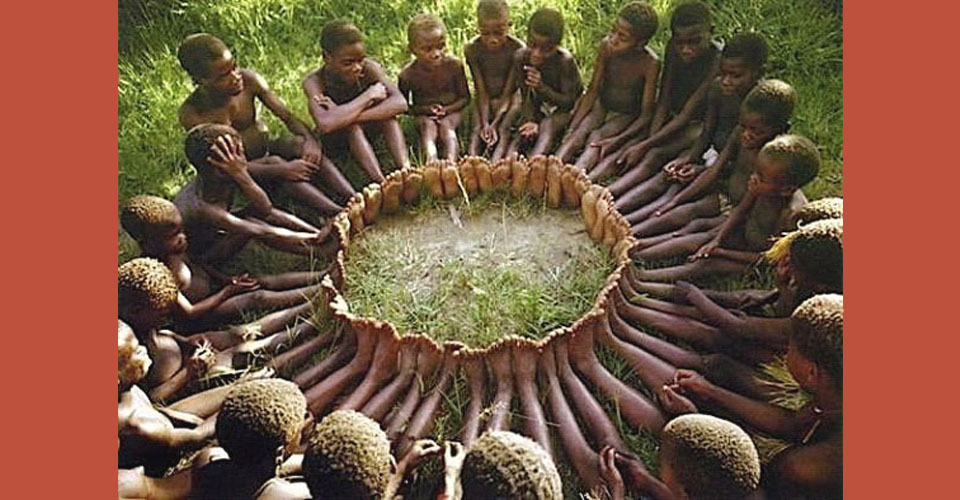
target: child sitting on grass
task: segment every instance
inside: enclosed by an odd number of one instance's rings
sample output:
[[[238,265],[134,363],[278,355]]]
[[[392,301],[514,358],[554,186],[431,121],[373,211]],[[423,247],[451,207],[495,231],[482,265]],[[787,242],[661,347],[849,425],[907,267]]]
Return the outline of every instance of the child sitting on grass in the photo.
[[[250,163],[250,173],[261,182],[282,181],[291,194],[299,201],[326,215],[332,215],[341,209],[311,183],[315,175],[341,198],[346,199],[354,194],[354,190],[331,162],[321,154],[319,145],[305,124],[291,112],[279,97],[272,91],[263,77],[252,70],[238,68],[228,47],[219,39],[203,32],[187,36],[180,45],[177,55],[181,65],[198,86],[179,108],[179,123],[187,130],[203,123],[217,123],[233,127],[242,137]],[[262,102],[297,137],[270,141],[266,125],[257,118],[255,100]]]
[[[444,151],[444,158],[454,161],[458,160],[458,142],[456,130],[461,121],[461,111],[469,103],[470,95],[463,64],[460,60],[446,54],[446,28],[439,18],[430,14],[418,14],[408,25],[408,46],[416,59],[405,67],[399,75],[399,88],[404,97],[412,97],[409,112],[415,117],[421,140],[421,153],[426,161],[438,159],[438,140]]]
[[[534,143],[527,156],[543,155],[550,150],[554,140],[562,134],[571,117],[570,111],[583,90],[579,70],[571,53],[559,46],[564,33],[564,20],[560,12],[550,8],[539,8],[531,17],[529,22],[527,46],[517,51],[514,56],[514,78],[523,78],[519,85],[522,97],[520,126],[510,142],[506,155],[514,155],[522,144]],[[507,88],[512,93],[516,83]]]
[[[625,499],[626,488],[622,473],[626,476],[626,482],[632,494],[647,494],[656,500],[699,500],[708,499],[741,500],[749,498],[756,492],[760,482],[761,469],[758,452],[749,435],[734,423],[708,415],[684,415],[672,419],[663,429],[659,454],[660,478],[653,476],[636,456],[619,451],[607,445],[599,454],[599,468],[611,491],[611,497],[615,500]]]
[[[611,31],[598,48],[593,77],[586,92],[578,101],[566,136],[555,154],[566,162],[586,144],[590,145],[580,156],[575,165],[581,169],[589,171],[600,157],[600,141],[621,133],[630,136],[646,131],[653,117],[657,79],[660,69],[660,63],[655,53],[646,45],[658,29],[658,19],[655,11],[648,3],[633,1],[622,7]]]
[[[703,168],[700,163],[709,168],[721,155],[725,160],[730,154],[729,148],[738,141],[729,141],[730,137],[738,137],[735,131],[739,122],[741,105],[745,97],[757,84],[763,73],[767,55],[767,46],[763,37],[756,33],[748,32],[735,35],[724,47],[721,57],[719,74],[710,87],[707,98],[703,132],[692,148],[667,164],[663,170],[649,179],[622,192],[613,192],[625,213],[653,200],[675,183],[689,183]],[[591,178],[601,178],[609,172],[594,171]]]
[[[611,186],[611,191],[617,194],[653,175],[668,161],[691,146],[702,132],[702,120],[707,93],[718,71],[720,47],[712,38],[713,28],[711,14],[708,5],[698,1],[682,3],[675,8],[670,21],[672,35],[666,46],[656,109],[648,134],[633,136],[622,133],[606,140],[600,145],[603,152],[603,158],[596,168],[602,173],[611,172],[617,167],[624,166],[630,169]]]
[[[465,58],[473,77],[476,97],[472,129],[468,153],[473,156],[479,156],[481,140],[487,151],[494,153],[492,157],[495,162],[504,155],[509,141],[509,129],[520,110],[519,92],[514,91],[508,94],[506,90],[513,87],[507,83],[513,78],[513,54],[524,46],[523,42],[510,34],[509,8],[505,0],[479,0],[477,10],[477,18],[479,35],[469,42],[464,49]]]
[[[771,498],[793,498],[798,495],[814,498],[842,498],[842,399],[843,295],[825,294],[806,299],[792,314],[789,342],[786,357],[788,369],[801,388],[811,394],[812,402],[796,411],[753,400],[713,385],[696,372],[688,370],[678,370],[675,383],[662,388],[668,408],[675,412],[697,411],[696,402],[720,408],[761,432],[793,442],[794,446],[778,453],[767,468],[765,487]]]
[[[379,162],[368,139],[368,134],[376,133],[384,135],[388,148],[397,168],[410,167],[404,136],[396,116],[407,111],[406,100],[397,87],[387,77],[381,66],[375,61],[366,57],[366,50],[362,33],[353,23],[345,20],[336,20],[328,23],[322,28],[320,40],[324,65],[307,75],[302,83],[310,113],[316,125],[316,131],[333,150],[343,150],[345,142],[350,153],[365,173],[375,182],[382,182],[384,178]]]
[[[197,171],[197,176],[181,189],[174,201],[181,214],[197,261],[217,264],[236,253],[251,237],[276,249],[308,255],[315,251],[315,247],[323,243],[329,234],[329,225],[323,232],[293,215],[275,208],[267,195],[249,174],[247,161],[244,156],[242,140],[237,132],[229,126],[214,124],[202,124],[190,130],[185,141],[186,156]],[[238,190],[250,205],[239,211],[233,213],[234,196]]]
[[[759,258],[761,252],[770,247],[772,237],[788,229],[791,214],[805,204],[806,200],[800,188],[815,178],[820,168],[820,153],[809,139],[795,135],[783,135],[767,143],[758,154],[754,172],[749,179],[749,187],[745,196],[719,227],[708,231],[679,237],[665,243],[662,257],[681,255],[689,251],[692,245],[701,245],[691,259],[692,263],[670,268],[641,271],[641,278],[656,281],[669,281],[707,274],[739,272]]]
[[[183,223],[179,212],[172,202],[155,196],[141,195],[129,199],[124,203],[121,213],[121,225],[137,241],[143,256],[152,257],[161,261],[170,269],[177,281],[180,291],[174,313],[175,318],[193,325],[203,318],[207,324],[214,320],[231,319],[244,310],[288,307],[305,301],[319,292],[319,288],[309,286],[319,283],[323,273],[307,272],[293,272],[272,276],[263,276],[252,278],[245,274],[241,276],[227,276],[211,266],[196,265],[187,254],[187,239],[183,231]]]

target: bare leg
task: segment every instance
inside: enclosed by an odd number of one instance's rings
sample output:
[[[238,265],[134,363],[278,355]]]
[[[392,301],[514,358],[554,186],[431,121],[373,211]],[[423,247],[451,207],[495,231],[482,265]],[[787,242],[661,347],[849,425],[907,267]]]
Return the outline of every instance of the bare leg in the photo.
[[[614,175],[615,170],[609,167],[609,162],[606,170],[598,169],[593,169],[600,159],[600,149],[597,147],[592,147],[588,144],[611,137],[625,129],[636,116],[633,115],[617,113],[605,123],[591,134],[588,139],[587,146],[576,162],[576,166],[590,173],[590,180],[599,180],[606,176]]]
[[[424,162],[434,160],[438,158],[437,137],[438,123],[430,117],[424,116],[418,116],[416,119],[417,128],[420,134],[420,141],[421,153]]]
[[[600,317],[592,316],[574,326],[570,333],[566,338],[570,362],[583,377],[588,380],[608,398],[613,400],[626,420],[635,427],[648,429],[658,434],[667,421],[659,407],[638,392],[621,381],[604,368],[597,358],[594,349],[594,333]]]
[[[655,337],[635,328],[622,318],[617,311],[623,307],[621,300],[614,296],[613,304],[608,304],[607,317],[613,332],[617,337],[654,354],[677,368],[687,368],[702,371],[702,360],[699,355],[681,348],[671,343]]]
[[[537,139],[529,154],[530,157],[546,154],[551,148],[555,138],[558,134],[562,133],[564,128],[569,121],[571,117],[570,113],[558,111],[540,122],[540,127]]]
[[[471,114],[471,131],[468,149],[468,155],[473,156],[480,156],[480,148],[481,140],[480,136],[481,128],[479,106],[478,102],[474,107]]]
[[[554,154],[565,162],[569,162],[571,157],[582,149],[587,142],[589,136],[601,125],[606,114],[606,111],[598,99],[594,104],[590,111],[576,128],[568,131],[557,150]]]
[[[557,375],[553,343],[546,345],[540,358],[540,372],[546,382],[549,408],[551,417],[557,427],[563,449],[570,463],[576,471],[586,490],[591,490],[601,485],[603,480],[599,476],[597,454],[593,451],[579,429],[579,425],[564,396]]]
[[[714,351],[721,349],[726,343],[725,337],[717,328],[693,319],[630,304],[622,300],[617,306],[617,312],[621,317],[634,324],[648,327],[670,337],[679,339],[704,348]],[[616,300],[619,294],[615,291],[613,295]]]
[[[591,180],[600,180],[596,174],[603,172],[618,172],[622,170],[622,165],[618,163],[620,154],[623,149],[638,143],[642,139],[634,138],[629,140],[620,148],[613,151],[608,151],[599,161],[591,173]],[[614,196],[618,196],[630,186],[628,185],[620,187],[615,191],[611,188],[611,192]],[[617,182],[615,182],[607,189],[617,186]]]
[[[392,327],[385,323],[378,322],[373,326],[379,339],[377,343],[369,369],[360,385],[336,408],[340,410],[354,410],[359,411],[375,394],[382,384],[396,372],[399,353],[399,341]]]
[[[416,378],[410,387],[400,407],[389,415],[384,422],[388,438],[392,441],[397,440],[418,406],[425,387],[444,358],[444,352],[429,340],[422,338],[418,356]]]
[[[482,356],[478,351],[461,357],[461,363],[467,378],[470,394],[470,399],[464,414],[464,429],[461,435],[461,441],[465,448],[469,448],[476,439],[479,433],[480,413],[483,407],[486,382],[485,364]],[[524,394],[521,390],[521,399]]]
[[[316,176],[319,177],[322,186],[329,187],[337,196],[341,201],[345,201],[352,197],[356,192],[352,186],[343,174],[330,159],[322,155]]]
[[[627,305],[647,308],[674,315],[681,316],[698,320],[705,320],[705,315],[697,308],[690,305],[683,305],[648,297],[643,296],[634,290],[626,276],[621,275],[618,281],[619,287],[615,288],[608,294],[607,298],[616,298]]]
[[[726,309],[739,309],[753,305],[772,302],[773,298],[778,294],[778,290],[769,290],[751,289],[731,291],[703,290],[701,291],[709,298]],[[631,276],[631,286],[639,293],[645,294],[665,300],[686,301],[674,284],[635,281]]]
[[[635,273],[638,279],[646,281],[653,281],[670,282],[682,279],[692,279],[705,276],[740,274],[750,267],[750,264],[717,257],[712,257],[704,259],[699,259],[693,262],[671,267],[645,270],[639,270]]]
[[[189,396],[167,406],[167,408],[174,410],[192,414],[202,418],[209,417],[219,410],[222,403],[226,396],[235,387],[232,385],[227,385],[211,389]]]
[[[682,188],[679,184],[672,184],[656,199],[644,205],[630,213],[626,214],[625,218],[632,224],[636,224],[644,221],[648,219],[662,206],[671,200],[675,195],[679,193]]]
[[[435,416],[439,408],[443,394],[447,391],[451,383],[458,364],[453,349],[447,348],[444,354],[444,360],[439,380],[417,410],[406,430],[395,444],[396,456],[404,456],[412,444],[418,439],[422,438],[432,432],[435,422]]]
[[[678,237],[691,234],[710,232],[717,227],[726,219],[726,215],[720,215],[712,218],[699,218],[692,221],[679,230],[649,237],[637,239],[637,244],[636,248],[640,249],[649,248],[666,242]],[[646,260],[656,260],[653,257]]]
[[[621,340],[613,335],[605,313],[600,319],[595,331],[600,341],[618,353],[637,373],[643,384],[652,392],[656,391],[662,386],[672,381],[676,371],[675,367],[642,349]]]
[[[459,146],[456,131],[461,121],[462,115],[459,111],[448,115],[441,119],[438,125],[438,133],[439,139],[443,147],[445,158],[454,161],[458,160]]]
[[[415,373],[418,345],[409,337],[400,338],[399,359],[399,374],[395,377],[369,401],[362,408],[361,412],[376,421],[380,422],[411,382]]]
[[[227,318],[234,317],[246,310],[265,309],[272,309],[280,307],[287,307],[309,301],[321,291],[321,285],[314,285],[295,289],[279,291],[267,290],[258,290],[234,296],[226,300],[214,309],[211,313],[212,317]]]
[[[621,195],[616,198],[616,208],[622,212],[627,213],[662,196],[667,189],[672,184],[665,173],[661,171],[649,179],[631,188]]]
[[[235,369],[249,367],[265,355],[272,356],[288,349],[297,341],[317,333],[316,328],[308,322],[304,322],[294,328],[278,332],[264,338],[244,342],[226,351],[231,357],[231,366]],[[315,336],[310,342],[316,349],[333,341],[332,335],[324,334]]]
[[[624,451],[628,449],[622,440],[618,431],[600,404],[594,398],[584,384],[573,371],[569,363],[566,341],[559,339],[555,344],[555,353],[559,377],[566,392],[573,402],[581,419],[586,425],[594,439],[594,443],[600,448],[608,445]]]
[[[354,332],[356,337],[357,349],[353,359],[346,365],[304,392],[308,402],[310,411],[316,416],[321,415],[333,401],[350,383],[368,371],[377,345],[381,340],[380,333],[372,321],[360,320],[354,323]]]
[[[512,97],[510,106],[502,118],[498,127],[498,141],[491,161],[495,162],[506,157],[510,151],[511,139],[511,130],[521,110],[519,93],[515,93]],[[514,145],[513,151],[517,151]]]
[[[510,430],[509,418],[513,396],[513,379],[511,365],[510,345],[504,342],[495,346],[488,351],[486,357],[497,383],[497,387],[492,406],[492,413],[486,430]]]
[[[699,123],[692,123],[683,131],[677,134],[667,142],[648,151],[641,161],[616,182],[617,189],[615,195],[621,194],[629,187],[636,185],[658,173],[667,162],[675,158],[682,152],[692,146],[693,142],[699,137],[702,127]]]
[[[539,355],[537,344],[526,341],[514,341],[512,348],[514,370],[514,374],[524,419],[524,430],[526,434],[543,448],[552,459],[555,457],[545,415],[539,400],[536,382],[536,372]]]
[[[190,339],[204,339],[210,342],[215,349],[222,351],[234,346],[243,341],[244,333],[248,331],[259,332],[260,336],[269,335],[277,332],[286,327],[290,326],[302,315],[310,315],[312,305],[308,302],[296,306],[268,314],[256,320],[243,325],[228,328],[224,330],[206,332],[190,335]]]
[[[260,284],[262,289],[273,290],[287,290],[312,285],[320,282],[326,273],[320,272],[305,271],[303,272],[290,272],[272,275],[260,276],[254,277]]]
[[[357,348],[357,340],[355,336],[352,332],[348,332],[342,344],[332,353],[328,355],[320,362],[309,367],[301,371],[294,376],[292,381],[296,383],[302,390],[315,384],[320,380],[347,364],[355,355]],[[304,350],[304,352],[298,352],[298,357],[311,355],[313,351],[309,351]],[[275,361],[292,351],[287,352],[273,360]],[[299,348],[292,350],[296,352]],[[292,360],[289,365],[293,365]],[[292,354],[289,358],[293,358]]]
[[[292,349],[287,350],[271,359],[267,366],[274,369],[277,373],[284,374],[288,374],[311,358],[317,350],[326,345],[332,340],[329,333],[324,335],[319,335],[308,341]],[[329,355],[328,359],[334,357]]]
[[[388,148],[396,166],[399,169],[409,168],[410,164],[407,147],[400,124],[396,118],[390,119],[378,122],[384,135]],[[377,180],[377,182],[383,182],[382,174]]]
[[[343,208],[334,202],[310,182],[284,182],[284,186],[294,200],[309,207],[324,216],[329,216],[337,213]]]
[[[640,236],[649,236],[659,234],[680,228],[697,218],[718,216],[720,209],[719,196],[713,195],[704,197],[694,202],[684,204],[676,207],[664,214],[650,218],[632,228],[634,233]]]
[[[358,124],[354,124],[345,130],[349,147],[351,154],[360,166],[374,182],[383,182],[383,176],[379,162],[376,157],[374,150],[366,136],[362,127]]]

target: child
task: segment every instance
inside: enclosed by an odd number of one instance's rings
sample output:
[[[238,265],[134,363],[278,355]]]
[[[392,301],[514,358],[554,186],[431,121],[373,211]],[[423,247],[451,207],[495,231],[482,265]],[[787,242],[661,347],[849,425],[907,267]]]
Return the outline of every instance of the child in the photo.
[[[374,182],[382,182],[385,178],[366,134],[376,132],[384,134],[388,148],[398,169],[410,166],[402,131],[396,117],[407,110],[406,100],[397,87],[388,79],[381,66],[375,61],[366,57],[366,51],[362,33],[353,23],[345,20],[336,20],[325,24],[321,32],[320,44],[323,52],[324,65],[307,75],[302,84],[310,113],[316,125],[316,132],[337,143],[347,142],[350,153],[361,167]]]
[[[528,156],[544,155],[550,148],[555,138],[562,133],[570,119],[570,112],[582,91],[582,85],[577,65],[572,55],[565,49],[558,47],[563,35],[564,21],[560,12],[550,8],[540,8],[531,16],[528,29],[527,47],[518,50],[514,56],[514,79],[522,77],[523,81],[519,85],[522,97],[521,113],[521,125],[511,141],[507,151],[508,155],[515,154],[522,143],[534,142]],[[507,89],[510,96],[517,84],[512,81]]]
[[[647,217],[632,228],[640,238],[638,246],[643,249],[634,256],[646,259],[658,259],[670,252],[680,242],[697,238],[692,234],[707,232],[714,229],[726,219],[722,216],[712,217],[719,213],[720,201],[717,192],[721,177],[725,175],[727,200],[735,206],[744,198],[750,176],[754,173],[760,149],[780,133],[789,128],[789,118],[796,103],[796,95],[791,86],[779,80],[769,80],[760,83],[746,96],[741,111],[741,124],[735,131],[736,141],[731,141],[719,160],[701,173],[679,193],[669,190],[659,199],[628,215],[627,221],[638,221],[642,217]]]
[[[464,499],[484,498],[501,500],[524,498],[532,498],[546,500],[558,500],[563,498],[561,480],[553,461],[543,448],[530,439],[511,432],[503,431],[487,431],[470,448],[465,456],[461,454],[461,461],[459,475]],[[455,498],[450,491],[446,491],[448,498]]]
[[[608,446],[600,452],[599,469],[611,488],[611,495],[614,500],[621,500],[626,496],[624,481],[618,467],[625,473],[632,493],[647,493],[657,500],[687,499],[691,500],[712,499],[734,500],[747,498],[756,491],[759,485],[761,472],[758,452],[748,434],[735,424],[713,416],[696,414],[676,417],[664,427],[659,455],[660,467],[660,479],[654,477],[636,456],[628,455]]]
[[[421,136],[422,153],[426,161],[438,159],[438,138],[443,147],[446,159],[456,161],[458,157],[458,143],[456,132],[461,120],[461,111],[469,102],[470,94],[462,62],[446,53],[445,27],[440,19],[431,14],[418,14],[408,25],[409,48],[416,59],[402,70],[399,76],[399,89],[405,97],[412,96],[410,113],[416,117],[416,124]]]
[[[329,233],[329,226],[322,232],[293,215],[275,208],[262,188],[251,178],[243,151],[243,143],[238,133],[229,126],[214,124],[202,124],[190,130],[185,141],[185,153],[197,172],[197,177],[189,182],[173,200],[183,217],[186,232],[192,243],[191,249],[199,261],[217,264],[237,251],[251,238],[278,249],[295,253],[310,254],[314,247],[324,242]],[[250,204],[239,212],[231,212],[234,195],[237,190]]]
[[[697,373],[689,370],[678,370],[675,383],[664,387],[663,391],[674,397],[687,396],[698,402],[708,403],[742,419],[744,423],[760,431],[797,444],[776,455],[769,466],[768,480],[770,498],[792,498],[800,493],[812,498],[842,498],[842,395],[843,295],[828,294],[815,296],[803,302],[792,314],[789,344],[786,357],[788,369],[799,385],[812,395],[812,402],[795,412],[744,397],[713,385]]]
[[[728,141],[739,121],[741,103],[750,90],[756,85],[763,73],[767,55],[767,45],[762,36],[749,32],[737,34],[724,46],[720,62],[720,74],[711,85],[707,98],[703,132],[691,150],[668,163],[660,173],[622,193],[614,193],[627,211],[658,196],[670,185],[671,181],[689,182],[701,168],[695,166],[703,159],[706,166],[713,165],[720,153],[730,146]],[[607,172],[595,172],[595,178],[601,178]]]
[[[738,272],[758,259],[759,253],[769,248],[771,237],[787,230],[791,214],[807,202],[800,188],[816,178],[820,165],[820,153],[809,139],[795,135],[782,135],[764,145],[756,159],[755,172],[750,176],[746,195],[717,229],[680,237],[663,245],[675,245],[665,250],[664,255],[678,255],[688,250],[691,244],[702,245],[691,258],[693,263],[677,267],[643,271],[641,276],[655,281],[674,280],[706,273]]]
[[[657,79],[660,68],[659,60],[647,44],[658,28],[657,14],[648,3],[633,1],[622,7],[610,34],[602,41],[597,54],[593,77],[585,94],[578,100],[568,132],[556,154],[565,162],[586,143],[591,144],[581,155],[575,165],[584,170],[590,170],[599,158],[600,148],[592,145],[622,132],[631,136],[646,129],[652,121]]]
[[[720,45],[712,39],[713,26],[709,6],[699,1],[680,4],[671,17],[672,36],[666,47],[664,66],[660,83],[660,93],[648,136],[641,138],[621,133],[598,144],[603,153],[603,159],[597,167],[601,173],[611,171],[610,163],[629,166],[631,170],[611,186],[614,193],[622,193],[625,187],[631,186],[653,175],[662,165],[693,144],[702,131],[701,123],[707,92],[717,73]]]
[[[468,153],[474,156],[480,155],[481,139],[488,151],[500,151],[499,157],[494,152],[493,161],[499,160],[506,150],[510,125],[515,120],[520,108],[520,101],[518,92],[505,93],[512,78],[514,52],[524,47],[523,42],[510,34],[509,9],[505,0],[480,0],[477,9],[478,26],[480,34],[467,44],[464,53],[474,81],[476,100],[472,131]]]
[[[121,225],[137,242],[144,256],[156,258],[167,266],[177,280],[180,291],[174,313],[178,319],[193,323],[202,318],[211,319],[221,319],[233,317],[241,311],[257,308],[287,307],[306,301],[318,292],[320,288],[308,286],[318,283],[323,273],[295,272],[252,278],[246,275],[228,277],[211,266],[195,265],[187,254],[187,239],[183,231],[182,219],[175,205],[169,201],[159,197],[140,195],[127,200],[121,210]],[[266,289],[255,293],[247,293],[261,288]],[[214,291],[217,284],[221,285],[218,291]]]
[[[321,155],[320,147],[306,125],[291,112],[277,95],[271,90],[263,77],[252,70],[238,68],[226,44],[214,36],[204,33],[187,36],[180,45],[177,55],[181,65],[198,86],[179,108],[179,122],[186,131],[202,123],[218,123],[233,127],[240,134],[246,147],[246,153],[251,160],[251,174],[260,181],[281,180],[296,199],[328,216],[341,209],[310,182],[316,174],[341,197],[347,200],[355,191],[329,160]],[[297,136],[293,141],[288,137],[273,141],[269,140],[266,125],[257,118],[255,100],[259,100]],[[275,154],[292,161],[285,161],[268,154]]]

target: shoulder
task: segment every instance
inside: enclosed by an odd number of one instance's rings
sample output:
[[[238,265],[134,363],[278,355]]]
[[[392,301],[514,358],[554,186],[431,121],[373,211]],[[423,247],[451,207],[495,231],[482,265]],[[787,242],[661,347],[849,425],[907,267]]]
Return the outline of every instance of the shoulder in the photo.
[[[185,129],[189,129],[197,124],[195,115],[199,112],[196,103],[197,98],[195,97],[196,91],[189,96],[184,101],[180,106],[178,110],[178,119],[181,125]]]
[[[512,47],[515,50],[521,48],[525,48],[525,44],[523,41],[512,35],[508,35],[507,44],[508,47]]]
[[[444,61],[445,68],[449,71],[456,72],[463,72],[464,67],[464,63],[459,59],[449,54]]]
[[[263,77],[258,73],[250,69],[242,68],[239,72],[244,82],[245,86],[252,86],[257,89],[268,88],[268,85],[264,77]]]
[[[405,80],[410,78],[414,75],[415,69],[416,61],[411,61],[403,67],[399,73],[398,78],[400,80]]]
[[[514,51],[512,58],[513,57],[514,62],[521,63],[527,59],[529,55],[530,49],[525,46],[523,46]]]
[[[640,51],[643,55],[651,60],[656,63],[660,63],[660,58],[656,52],[652,48],[648,46],[644,46]]]
[[[464,53],[465,57],[469,60],[479,55],[480,47],[480,37],[478,36],[471,40],[465,45],[464,49]]]

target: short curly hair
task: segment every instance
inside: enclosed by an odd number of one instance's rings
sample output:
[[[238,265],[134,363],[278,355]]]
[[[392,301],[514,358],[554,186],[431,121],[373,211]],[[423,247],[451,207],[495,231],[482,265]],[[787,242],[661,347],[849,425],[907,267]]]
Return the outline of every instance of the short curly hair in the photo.
[[[163,198],[149,195],[138,195],[128,199],[122,206],[120,219],[122,227],[136,240],[141,241],[148,237],[151,232],[174,223],[179,216],[179,211],[173,203]]]
[[[177,57],[181,65],[188,74],[195,79],[204,78],[209,76],[211,63],[230,50],[221,39],[206,33],[196,33],[186,37],[181,43],[177,52]]]
[[[188,132],[184,142],[184,147],[185,153],[190,163],[202,174],[209,172],[212,168],[207,159],[210,154],[211,149],[216,140],[221,136],[228,135],[234,138],[234,140],[242,142],[240,134],[233,128],[227,125],[210,123],[204,123],[191,128]]]
[[[338,19],[325,24],[321,30],[320,41],[321,48],[324,53],[331,54],[341,47],[364,41],[363,34],[353,22],[345,19]]]
[[[697,1],[682,3],[675,8],[671,16],[670,25],[672,30],[681,27],[686,27],[700,25],[712,26],[712,16],[709,7],[703,2]]]
[[[560,44],[564,33],[564,19],[561,13],[554,9],[546,7],[541,7],[534,12],[530,19],[528,26],[528,32],[538,34],[547,38],[555,44]]]
[[[129,323],[138,323],[130,317],[131,310],[142,310],[165,314],[169,312],[177,301],[179,290],[177,282],[170,270],[161,262],[152,258],[137,258],[118,266],[118,307],[121,319]]]
[[[713,416],[702,414],[688,414],[673,418],[663,429],[663,449],[669,450],[666,455],[679,482],[691,498],[725,500],[743,498],[758,488],[761,470],[758,452],[749,435],[734,423]]]
[[[420,13],[415,16],[408,25],[407,36],[408,34],[408,43],[411,45],[418,39],[423,32],[435,29],[440,29],[442,33],[446,33],[446,28],[442,20],[436,15],[428,13]]]
[[[464,458],[461,479],[464,499],[525,499],[548,500],[563,498],[561,481],[555,465],[547,453],[538,444],[527,438],[511,432],[499,431],[488,431],[475,441]]]
[[[657,13],[649,3],[641,1],[633,1],[624,5],[618,13],[618,17],[624,19],[631,26],[636,37],[642,41],[648,41],[656,32],[659,26],[659,22]]]
[[[758,82],[744,98],[741,108],[741,112],[750,112],[759,114],[765,122],[775,128],[785,131],[789,128],[789,122],[798,100],[795,89],[783,80],[769,79]]]
[[[769,160],[782,165],[786,168],[786,174],[791,184],[799,188],[809,183],[818,175],[821,162],[819,150],[813,142],[802,136],[790,134],[778,136],[764,145],[759,154]]]
[[[755,32],[743,32],[735,35],[726,43],[721,54],[725,58],[735,58],[742,59],[748,67],[756,71],[762,71],[767,61],[768,50],[768,46],[764,38],[759,34]]]
[[[798,229],[786,234],[776,241],[764,255],[770,262],[775,263],[786,257],[790,258],[790,266],[798,270],[814,282],[823,286],[830,291],[841,292],[843,285],[843,219],[822,219],[802,226]]]
[[[296,438],[304,421],[307,405],[306,399],[296,384],[286,380],[273,378],[247,381],[239,383],[228,394],[224,400],[217,418],[215,432],[219,443],[229,455],[231,460],[241,463],[257,461],[276,456],[278,450],[291,444]]]
[[[361,413],[351,410],[338,410],[326,416],[316,427],[303,460],[303,475],[314,499],[332,498],[377,499],[381,497],[387,485],[391,470],[390,443],[385,433],[376,422]]]
[[[477,16],[479,20],[490,19],[509,19],[509,8],[507,2],[504,0],[479,0],[477,8]]]
[[[791,219],[793,225],[800,226],[819,220],[836,218],[843,219],[843,199],[838,197],[829,197],[808,202],[802,207],[798,209],[792,214]]]
[[[839,294],[821,294],[807,299],[796,308],[791,316],[791,340],[802,355],[827,371],[838,386],[842,385],[843,311],[843,296]]]

